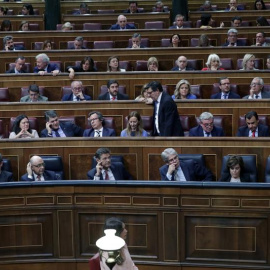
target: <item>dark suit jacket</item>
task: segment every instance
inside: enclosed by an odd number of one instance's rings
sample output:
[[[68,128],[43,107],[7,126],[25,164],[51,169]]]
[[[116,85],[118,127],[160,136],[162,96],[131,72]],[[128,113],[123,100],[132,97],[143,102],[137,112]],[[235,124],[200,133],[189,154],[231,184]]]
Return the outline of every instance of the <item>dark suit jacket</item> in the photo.
[[[56,175],[54,171],[45,170],[43,175],[45,180],[47,181],[54,180],[58,180]],[[28,174],[27,173],[25,174],[21,177],[20,181],[34,181],[34,175],[32,179],[30,178],[28,178]]]
[[[73,101],[73,93],[69,94],[67,94],[62,97],[62,101]],[[84,99],[87,100],[91,100],[91,97],[89,96],[84,94]]]
[[[175,25],[171,26],[170,25],[169,29],[177,29],[177,26]],[[189,28],[187,26],[183,25],[183,28]],[[181,28],[180,27],[180,29],[181,29]]]
[[[240,99],[241,97],[237,94],[231,91],[229,93],[228,99]],[[221,92],[216,94],[211,95],[211,99],[221,99],[221,94],[222,96]]]
[[[67,49],[74,49],[75,51],[75,46],[74,45],[69,48]],[[81,48],[82,49],[88,49],[83,46]]]
[[[224,182],[230,182],[231,178],[231,174],[228,172],[224,173],[222,173],[221,178],[217,181]],[[240,181],[243,182],[251,182],[250,177],[250,175],[246,173],[245,173],[241,175],[240,176]]]
[[[126,9],[128,10],[124,10],[123,13],[126,13],[124,14],[129,13],[130,13],[130,9]],[[143,13],[143,11],[138,9],[137,8],[136,13]]]
[[[61,123],[60,121],[60,126],[64,133],[65,133],[66,137],[82,137],[84,130],[80,127],[70,122],[65,122]],[[48,132],[46,128],[41,131],[41,137],[49,137],[51,136],[48,136]]]
[[[191,129],[190,128],[189,135],[189,136],[193,136],[204,137],[204,135],[202,127],[199,125],[195,127]],[[214,126],[212,131],[211,133],[212,137],[220,137],[225,136],[223,129],[219,127]]]
[[[159,126],[160,136],[184,136],[184,134],[181,123],[180,121],[178,112],[177,107],[171,96],[163,91],[162,94],[159,107],[158,116]],[[152,130],[155,130],[155,109],[153,112],[153,119],[152,126],[153,126]],[[155,135],[157,134],[152,134]]]
[[[237,40],[236,44],[237,42],[237,46],[243,46],[242,43],[242,41],[238,40]],[[224,47],[229,45],[229,44],[228,40],[226,43],[222,45]]]
[[[119,24],[115,24],[111,26],[110,30],[120,30],[120,25]],[[136,29],[136,27],[132,24],[126,24],[125,30],[126,29]]]
[[[8,73],[15,73],[15,68],[14,68],[12,69],[11,69],[5,72]],[[22,69],[20,73],[25,73],[27,72],[23,70]]]
[[[178,66],[177,66],[173,68],[172,67],[171,71],[180,71]],[[194,71],[194,69],[192,68],[186,67],[186,70],[184,71]]]
[[[0,174],[0,182],[12,182],[14,181],[13,177],[13,173],[6,171],[2,170]]]
[[[258,127],[258,137],[269,137],[270,135],[269,131],[269,127],[265,125],[261,124],[259,124]],[[242,126],[244,127],[239,127],[238,131],[236,136],[241,137],[249,137],[249,128],[246,126]]]
[[[141,44],[140,47],[141,48],[148,48],[146,47],[145,46]],[[127,47],[131,49],[133,47],[131,46]]]
[[[99,95],[98,100],[110,100],[110,96],[109,92],[104,93],[106,94]],[[117,100],[129,100],[129,99],[128,95],[122,94],[118,92],[117,95]]]
[[[126,170],[121,162],[116,162],[118,163],[112,163],[110,168],[114,176],[115,180],[133,180],[132,177]],[[94,168],[89,171],[88,171],[87,175],[89,180],[93,180],[96,173],[96,168]],[[100,180],[104,180],[102,174],[100,176]]]
[[[106,128],[103,127],[102,136],[103,137],[112,137],[116,136],[116,133],[114,129]],[[94,137],[94,129],[92,128],[90,129],[86,129],[83,134],[83,137]]]
[[[54,63],[49,63],[47,68],[47,72],[49,73],[55,70],[59,70],[58,66]],[[40,71],[45,71],[42,69],[38,69],[37,66],[34,68],[34,73],[38,73]]]
[[[187,160],[185,161],[180,161],[180,166],[187,181],[211,181],[213,180],[213,176],[210,170],[209,171],[206,167],[202,166],[197,162],[193,160]],[[166,164],[159,168],[161,179],[161,180],[165,181],[169,181],[169,180],[166,176],[168,169],[169,166]],[[171,181],[175,181],[173,175]]]
[[[262,89],[261,94],[262,99],[269,99],[270,97],[270,93],[263,90]],[[244,99],[248,99],[249,95],[247,95],[242,98]]]

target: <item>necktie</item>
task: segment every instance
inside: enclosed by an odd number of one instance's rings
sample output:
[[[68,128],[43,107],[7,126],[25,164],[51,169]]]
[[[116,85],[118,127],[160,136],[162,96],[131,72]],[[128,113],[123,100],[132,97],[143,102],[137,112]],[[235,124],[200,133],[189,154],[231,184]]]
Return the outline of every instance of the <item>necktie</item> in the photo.
[[[252,131],[252,137],[255,137],[255,131]]]
[[[95,133],[96,131],[96,137],[100,137],[100,131],[96,130]]]
[[[210,137],[211,132],[210,134],[210,132],[206,132],[207,137]]]
[[[258,99],[260,97],[257,95],[255,95],[255,98]]]
[[[116,100],[116,97],[114,95],[111,100]]]
[[[37,175],[37,181],[41,181],[41,176],[39,175]]]
[[[105,172],[105,180],[109,180],[109,177],[107,169]]]
[[[226,99],[228,99],[228,94],[224,94],[223,98]]]
[[[78,96],[76,97],[77,101],[80,101],[80,98]]]
[[[54,130],[56,137],[61,137],[58,131],[59,130]]]

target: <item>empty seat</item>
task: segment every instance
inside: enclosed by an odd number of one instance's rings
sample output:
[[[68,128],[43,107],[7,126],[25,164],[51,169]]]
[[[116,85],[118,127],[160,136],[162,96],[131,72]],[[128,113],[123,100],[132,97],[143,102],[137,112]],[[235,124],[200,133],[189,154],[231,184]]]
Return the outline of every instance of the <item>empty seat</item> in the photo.
[[[14,10],[12,9],[8,9],[7,11],[7,15],[14,15]]]
[[[230,58],[222,58],[220,59],[222,64],[222,66],[220,66],[226,70],[232,70],[233,68],[232,59]]]
[[[100,94],[106,94],[104,93],[108,92],[108,90],[107,85],[102,85],[100,88]],[[124,85],[119,85],[119,93],[124,94],[126,94],[126,86]]]
[[[187,67],[190,68],[195,69],[193,70],[198,70],[198,60],[196,59],[188,59],[187,62]]]
[[[32,71],[31,63],[25,63],[22,69],[23,70],[27,73],[31,73]],[[16,64],[14,63],[9,63],[8,70],[14,69]]]
[[[132,67],[130,62],[125,60],[123,61],[119,61],[119,65],[120,69],[125,69],[127,71],[132,71]]]
[[[186,115],[179,115],[180,123],[181,121],[182,128],[184,132],[184,136],[188,136],[189,134],[189,130],[192,128],[191,117]]]
[[[263,66],[262,59],[260,59],[256,58],[254,62],[255,62],[254,68],[255,67],[257,69],[263,69]],[[242,65],[243,59],[237,59],[237,68],[238,70],[242,69]]]
[[[60,61],[50,61],[50,63],[53,63],[57,65],[60,71],[62,70],[62,62]]]
[[[3,159],[3,164],[1,168],[1,169],[9,172],[13,172],[12,171],[11,163],[9,159]],[[2,121],[1,119],[0,121]]]
[[[38,23],[29,23],[29,30],[32,31],[39,31],[40,29],[40,27]]]
[[[94,49],[109,49],[114,48],[114,41],[94,41]]]
[[[167,47],[171,46],[171,44],[170,39],[166,38],[162,38],[164,39],[161,39],[161,47]]]
[[[29,94],[28,91],[29,87],[28,86],[26,87],[21,87],[21,97],[27,96]],[[45,89],[45,87],[43,86],[39,86],[39,89],[40,95],[44,95]]]
[[[3,102],[8,102],[10,101],[9,97],[9,93],[8,88],[0,88],[0,101]]]
[[[205,162],[203,154],[178,154],[178,156],[181,162],[182,161],[189,160],[191,159],[195,161],[201,165],[201,166],[205,166]]]
[[[268,156],[266,161],[265,172],[265,181],[266,183],[270,183],[270,156]]]
[[[137,61],[136,62],[135,71],[148,71],[147,62],[149,61],[143,60],[139,60]]]
[[[259,123],[264,125],[268,126],[268,119],[266,115],[258,115]],[[238,127],[245,126],[246,126],[246,123],[245,116],[239,116],[238,123]]]
[[[201,85],[191,85],[191,93],[195,95],[196,95],[196,97],[200,99],[201,97],[202,99],[202,96]]]
[[[45,164],[45,169],[47,170],[54,171],[56,175],[57,180],[64,180],[64,170],[63,166],[62,157],[60,156],[40,156],[43,160]]]
[[[263,90],[266,92],[270,92],[270,85],[269,84],[266,84],[263,86]]]
[[[59,118],[59,122],[70,122],[74,124],[75,124],[75,119],[76,121],[75,116],[60,116]]]
[[[98,9],[97,12],[99,14],[111,14],[115,13],[115,10],[111,9]]]
[[[190,42],[190,46],[193,47],[197,47],[199,43],[199,38],[191,38]],[[211,45],[214,46],[215,46],[214,40],[209,39]]]
[[[83,26],[83,30],[101,30],[102,28],[102,27],[101,23],[84,23]]]
[[[254,155],[238,155],[242,157],[244,164],[244,169],[245,173],[249,174],[251,183],[252,182],[256,182],[257,180],[257,173],[256,156]],[[226,165],[230,155],[226,155],[228,156],[223,156],[221,172],[221,175],[224,174],[228,173],[228,169]]]
[[[141,38],[141,45],[146,46],[144,47],[149,47],[149,38]],[[128,46],[129,47],[133,46],[132,45],[132,39],[129,39]]]
[[[183,24],[184,28],[192,28],[192,21],[184,21]]]
[[[248,39],[246,38],[237,38],[237,40],[239,44],[239,46],[248,46]]]
[[[14,42],[14,47],[16,48],[18,46],[23,46],[25,49],[25,42],[21,41],[19,42]]]
[[[164,22],[162,21],[152,21],[150,22],[145,22],[145,29],[163,29],[164,27]]]

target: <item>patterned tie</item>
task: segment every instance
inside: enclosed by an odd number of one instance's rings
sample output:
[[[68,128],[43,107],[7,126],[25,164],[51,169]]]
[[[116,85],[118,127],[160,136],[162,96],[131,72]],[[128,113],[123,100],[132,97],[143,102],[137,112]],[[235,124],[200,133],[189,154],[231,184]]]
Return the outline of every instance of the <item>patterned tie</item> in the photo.
[[[41,181],[41,176],[39,175],[37,175],[36,179],[37,177],[37,181]]]
[[[224,94],[223,98],[226,99],[228,99],[228,94]]]
[[[206,132],[207,137],[210,137],[211,132],[210,134],[210,132]]]
[[[101,131],[96,130],[95,133],[96,131],[96,137],[101,137],[100,134]]]
[[[80,101],[80,98],[78,96],[76,97],[77,101]]]
[[[54,130],[56,137],[61,137],[58,131],[59,130]]]
[[[116,100],[116,97],[114,96],[112,96],[111,100]]]
[[[109,180],[109,177],[107,169],[105,172],[105,180]]]
[[[255,132],[257,131],[252,131],[252,137],[255,137]]]

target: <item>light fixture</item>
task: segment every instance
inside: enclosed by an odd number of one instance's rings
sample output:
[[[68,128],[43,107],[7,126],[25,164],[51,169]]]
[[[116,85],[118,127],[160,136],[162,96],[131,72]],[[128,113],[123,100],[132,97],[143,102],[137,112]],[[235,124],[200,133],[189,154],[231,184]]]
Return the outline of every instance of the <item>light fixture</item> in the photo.
[[[120,253],[120,249],[125,245],[125,241],[122,238],[115,235],[116,231],[117,230],[111,229],[106,229],[108,230],[104,230],[105,236],[102,237],[96,241],[96,245],[100,250],[100,257],[102,260],[102,256],[104,251],[108,253],[108,258],[106,259],[106,263],[109,268],[112,269],[117,262],[122,260]]]

